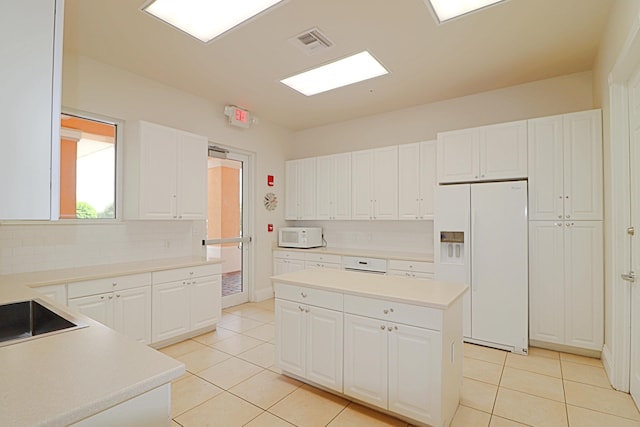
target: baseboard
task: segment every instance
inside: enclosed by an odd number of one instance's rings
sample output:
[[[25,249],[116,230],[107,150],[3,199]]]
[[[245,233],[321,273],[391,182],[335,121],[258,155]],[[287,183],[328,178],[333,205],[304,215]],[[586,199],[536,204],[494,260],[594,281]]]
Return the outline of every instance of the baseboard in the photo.
[[[270,284],[270,286],[262,289],[254,290],[254,302],[259,302],[265,300],[270,299],[274,297],[274,293],[273,288]]]
[[[602,352],[597,350],[587,349],[571,346],[561,344],[551,343],[535,340],[529,339],[529,347],[536,347],[556,351],[573,354],[579,355],[587,357],[600,359],[602,355]]]

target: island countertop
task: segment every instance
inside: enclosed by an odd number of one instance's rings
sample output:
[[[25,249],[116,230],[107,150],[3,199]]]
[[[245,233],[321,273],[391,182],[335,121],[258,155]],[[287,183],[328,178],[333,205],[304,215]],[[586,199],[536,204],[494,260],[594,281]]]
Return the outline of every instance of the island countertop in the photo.
[[[330,269],[309,269],[270,277],[274,283],[282,283],[303,286],[346,294],[370,297],[440,309],[447,309],[469,289],[468,285],[443,282],[434,280],[382,275]]]

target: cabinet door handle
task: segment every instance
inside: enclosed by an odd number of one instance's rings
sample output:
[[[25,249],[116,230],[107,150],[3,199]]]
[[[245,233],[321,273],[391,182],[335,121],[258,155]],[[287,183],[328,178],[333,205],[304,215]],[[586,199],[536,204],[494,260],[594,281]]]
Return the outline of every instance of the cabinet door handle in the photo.
[[[299,309],[302,313],[304,310],[304,308],[300,306],[298,306]]]
[[[301,292],[301,296],[304,298],[308,297],[307,296],[307,294],[305,292]]]
[[[381,325],[380,327],[382,331],[383,329],[383,332],[386,328],[385,325]]]
[[[388,314],[389,313],[388,309],[384,309],[383,312],[384,314]]]
[[[113,287],[117,286],[117,282],[113,282],[112,285]]]

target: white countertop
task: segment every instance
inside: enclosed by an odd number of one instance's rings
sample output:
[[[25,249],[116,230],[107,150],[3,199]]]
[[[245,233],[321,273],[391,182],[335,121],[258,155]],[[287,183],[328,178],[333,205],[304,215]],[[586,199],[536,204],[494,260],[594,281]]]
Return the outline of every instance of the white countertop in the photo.
[[[18,285],[25,285],[31,287],[37,287],[63,283],[67,283],[88,280],[139,273],[143,272],[167,270],[176,268],[189,267],[212,263],[219,263],[222,261],[217,258],[211,258],[207,259],[200,257],[185,257],[181,258],[171,258],[128,263],[99,265],[44,271],[40,271],[7,275],[0,275],[0,287]]]
[[[273,282],[305,286],[330,291],[375,298],[441,309],[446,309],[465,293],[469,287],[465,284],[456,284],[426,279],[420,279],[329,269],[309,269],[300,271],[270,277]]]
[[[11,345],[0,347],[0,424],[14,426],[66,426],[170,382],[186,372],[183,364],[151,348],[135,341],[67,308],[58,306],[63,311],[70,312],[90,326],[85,328],[67,331]],[[111,276],[200,265],[219,261],[200,258],[175,259],[29,273],[0,277],[0,304],[34,298],[42,296],[29,287]]]
[[[289,248],[279,247],[275,245],[272,250],[287,251],[296,251],[304,253],[316,253],[331,254],[345,256],[358,256],[388,259],[410,261],[433,262],[433,255],[417,253],[396,251],[373,250],[361,249],[325,247],[305,249]]]

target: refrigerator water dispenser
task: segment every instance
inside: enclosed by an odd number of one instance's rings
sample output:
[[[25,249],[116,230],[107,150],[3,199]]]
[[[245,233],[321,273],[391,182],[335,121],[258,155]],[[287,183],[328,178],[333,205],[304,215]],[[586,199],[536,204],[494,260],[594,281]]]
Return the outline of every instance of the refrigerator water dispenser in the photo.
[[[464,264],[464,231],[441,231],[440,236],[440,244],[441,246],[440,250],[441,262],[451,264]]]

